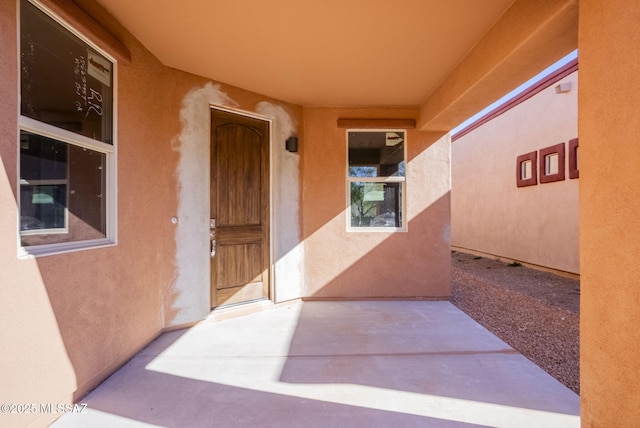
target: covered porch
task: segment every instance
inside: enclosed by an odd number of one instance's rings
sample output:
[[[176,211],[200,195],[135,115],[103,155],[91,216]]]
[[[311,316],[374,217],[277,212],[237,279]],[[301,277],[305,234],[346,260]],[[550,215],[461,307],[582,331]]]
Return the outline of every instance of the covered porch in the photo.
[[[161,7],[154,0],[3,0],[0,9],[0,100],[0,294],[1,310],[0,403],[72,406],[108,378],[87,399],[88,413],[65,416],[59,426],[165,425],[181,426],[261,422],[263,426],[290,419],[300,425],[346,425],[357,419],[370,424],[524,426],[640,426],[640,368],[636,351],[640,342],[639,185],[639,82],[640,5],[630,0],[525,0],[461,1],[237,2],[193,0],[188,7],[173,1]],[[577,398],[445,302],[450,293],[450,130],[463,120],[577,47],[580,55],[579,122],[580,153],[581,379],[581,414]],[[274,309],[216,323],[209,315],[217,285],[212,260],[215,223],[212,191],[220,181],[212,179],[212,108],[269,123],[269,175],[260,206],[268,239],[260,243],[264,294]],[[404,133],[406,174],[379,178],[396,184],[402,224],[385,230],[351,231],[352,182],[378,182],[353,179],[349,174],[349,130]],[[77,52],[63,61],[65,87],[46,64],[33,61],[30,53],[44,51],[44,58],[61,58],[65,43],[37,50],[37,42],[55,39],[26,26],[29,16],[52,34],[65,36]],[[45,426],[57,420],[59,413],[1,413],[2,426]],[[30,215],[22,208],[42,205],[60,216],[31,230]],[[105,162],[87,171],[61,153],[85,153],[85,148]],[[111,112],[89,126],[74,119],[78,107]],[[90,75],[105,106],[89,105],[84,84]],[[25,174],[34,156],[59,174]],[[37,112],[29,101],[30,90],[45,102]],[[105,192],[70,185],[104,182]],[[286,150],[288,138],[300,138],[298,151]],[[70,201],[90,191],[90,200]],[[63,100],[64,110],[48,103]],[[64,86],[64,97],[54,96]]]
[[[447,301],[379,301],[303,302],[299,301],[274,306],[251,314],[225,319],[235,313],[214,311],[210,316],[190,329],[165,333],[143,350],[80,403],[88,405],[81,413],[70,413],[58,420],[52,427],[211,427],[251,426],[268,427],[328,427],[332,426],[403,427],[580,427],[580,398]]]

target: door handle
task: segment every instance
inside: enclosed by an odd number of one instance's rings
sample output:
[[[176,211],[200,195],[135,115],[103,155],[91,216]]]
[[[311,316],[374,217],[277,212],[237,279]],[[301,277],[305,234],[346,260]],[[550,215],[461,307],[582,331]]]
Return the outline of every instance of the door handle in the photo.
[[[210,231],[209,235],[210,241],[210,256],[212,259],[215,255],[216,251],[216,242],[215,219],[210,219]]]

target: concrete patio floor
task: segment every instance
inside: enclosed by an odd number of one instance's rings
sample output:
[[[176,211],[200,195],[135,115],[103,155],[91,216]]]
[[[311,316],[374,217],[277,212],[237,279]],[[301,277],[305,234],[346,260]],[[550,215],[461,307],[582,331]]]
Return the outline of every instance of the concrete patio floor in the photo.
[[[227,320],[216,320],[216,313],[190,329],[163,334],[80,402],[88,404],[83,413],[67,414],[53,424],[54,428],[85,427],[298,427],[563,427],[580,427],[579,397],[448,302],[406,301],[360,301],[356,302],[297,302]]]

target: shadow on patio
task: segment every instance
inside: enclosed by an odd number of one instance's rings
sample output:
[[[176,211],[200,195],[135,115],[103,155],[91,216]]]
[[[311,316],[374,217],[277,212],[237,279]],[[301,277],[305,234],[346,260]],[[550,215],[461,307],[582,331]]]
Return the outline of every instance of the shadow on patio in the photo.
[[[88,404],[84,413],[68,414],[55,423],[53,427],[132,427],[151,426],[176,427],[326,427],[330,426],[405,427],[579,427],[579,397],[476,323],[448,302],[406,301],[359,301],[355,302],[298,302],[280,305],[273,309],[223,321],[206,320],[188,330],[164,334],[80,402]]]

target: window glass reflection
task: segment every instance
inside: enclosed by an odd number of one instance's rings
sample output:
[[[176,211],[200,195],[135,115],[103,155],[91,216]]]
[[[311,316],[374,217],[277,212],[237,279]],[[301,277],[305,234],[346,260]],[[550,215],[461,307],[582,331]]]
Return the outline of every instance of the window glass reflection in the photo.
[[[405,176],[404,163],[404,132],[360,131],[353,131],[349,133],[348,141],[349,173],[349,177],[374,177]]]
[[[402,183],[353,182],[350,182],[351,211],[351,227],[386,227],[399,228],[402,224],[401,195]]]
[[[53,20],[28,1],[21,1],[21,115],[109,144],[113,144],[112,130],[113,108],[113,64],[106,58]]]
[[[98,152],[27,132],[21,130],[20,141],[20,227],[23,245],[36,245],[105,238],[106,234],[105,181],[105,167],[106,155]]]

